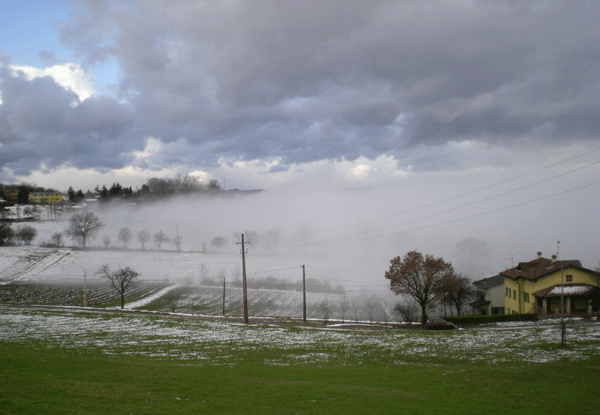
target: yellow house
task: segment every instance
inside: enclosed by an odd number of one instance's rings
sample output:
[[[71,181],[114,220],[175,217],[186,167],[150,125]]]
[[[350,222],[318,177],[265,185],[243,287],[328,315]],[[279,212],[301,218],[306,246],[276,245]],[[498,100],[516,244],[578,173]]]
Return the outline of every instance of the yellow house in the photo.
[[[543,258],[539,251],[537,259],[527,262],[521,262],[517,266],[501,272],[496,276],[473,282],[482,295],[473,305],[475,314],[516,314],[527,313],[560,314],[562,303],[566,314],[590,314],[599,310],[600,302],[600,273],[589,269],[583,268],[579,260],[556,260],[555,255],[551,259]]]
[[[61,192],[33,192],[28,195],[28,199],[29,203],[34,204],[53,203],[57,203],[62,202],[63,198]]]

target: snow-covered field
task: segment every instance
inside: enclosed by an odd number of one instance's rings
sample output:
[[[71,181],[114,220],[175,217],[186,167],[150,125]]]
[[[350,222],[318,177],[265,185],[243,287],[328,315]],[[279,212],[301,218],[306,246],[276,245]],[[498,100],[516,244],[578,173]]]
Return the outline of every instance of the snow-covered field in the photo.
[[[68,305],[80,305],[85,282],[88,289],[88,301],[95,296],[97,305],[111,293],[107,282],[95,273],[102,265],[109,264],[112,268],[129,266],[140,273],[138,291],[129,293],[129,298],[133,293],[137,303],[125,305],[129,308],[143,308],[181,311],[191,313],[222,314],[223,291],[222,280],[226,279],[226,312],[230,315],[240,315],[242,310],[241,273],[241,257],[232,253],[210,253],[192,252],[95,249],[45,248],[30,246],[0,248],[0,285],[13,284],[43,284],[47,286],[59,286],[69,299],[57,298],[55,304]],[[368,297],[363,293],[349,292],[345,295],[313,292],[309,284],[307,291],[307,313],[309,318],[353,319],[389,321],[400,316],[393,313],[394,300],[389,292],[378,293],[377,304],[371,311],[371,317],[365,312],[363,301]],[[249,313],[259,316],[302,317],[302,293],[298,291],[258,290],[249,289]],[[294,264],[289,256],[257,254],[247,260],[248,281],[271,276],[288,281],[302,281],[302,267],[298,264]],[[158,294],[153,293],[158,289],[167,286],[178,286]],[[311,268],[307,265],[307,279],[324,276],[311,274]],[[342,315],[341,306],[342,301],[347,301],[347,311]],[[139,299],[143,292],[152,293],[152,298]],[[16,303],[35,304],[35,298],[27,301],[16,301]],[[52,304],[46,297],[38,304]],[[212,280],[213,285],[205,284],[206,280]],[[51,296],[55,297],[61,293],[53,292]],[[112,300],[113,295],[105,301]],[[103,283],[105,288],[99,288]]]
[[[47,347],[59,346],[98,351],[107,354],[129,354],[191,360],[215,364],[233,364],[244,356],[244,352],[276,350],[280,351],[274,359],[271,353],[264,363],[277,365],[334,360],[349,364],[358,364],[365,359],[372,361],[392,359],[396,364],[416,363],[431,364],[438,358],[450,357],[457,361],[473,362],[478,361],[494,364],[505,362],[541,363],[562,359],[581,360],[600,354],[600,322],[570,321],[567,332],[568,348],[562,349],[557,346],[560,342],[560,331],[557,322],[549,323],[501,325],[450,332],[430,332],[397,330],[375,331],[347,330],[337,326],[322,329],[299,327],[287,328],[264,324],[247,326],[219,321],[204,321],[179,316],[172,318],[161,316],[111,314],[71,311],[61,312],[27,309],[14,309],[1,307],[0,312],[0,341],[41,342]]]

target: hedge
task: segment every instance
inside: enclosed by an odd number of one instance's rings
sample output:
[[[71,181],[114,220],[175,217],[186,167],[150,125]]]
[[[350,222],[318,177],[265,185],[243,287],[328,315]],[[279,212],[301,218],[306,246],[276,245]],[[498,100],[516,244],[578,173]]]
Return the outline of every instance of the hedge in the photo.
[[[466,326],[471,325],[495,323],[499,322],[522,321],[534,321],[538,319],[537,314],[512,314],[508,315],[502,314],[497,315],[475,315],[471,316],[449,317],[444,319],[459,326]]]

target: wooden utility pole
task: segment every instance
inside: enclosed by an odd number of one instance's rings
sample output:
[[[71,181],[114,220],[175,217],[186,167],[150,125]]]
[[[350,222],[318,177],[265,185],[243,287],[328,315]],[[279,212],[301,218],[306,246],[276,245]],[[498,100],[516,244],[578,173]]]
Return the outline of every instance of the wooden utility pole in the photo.
[[[242,265],[243,277],[243,323],[248,324],[248,314],[247,293],[246,267],[245,264],[245,256],[246,250],[245,252],[244,234],[241,234],[241,241]]]
[[[306,303],[306,290],[305,271],[305,265],[302,265],[303,279],[303,322],[305,323],[307,322]]]

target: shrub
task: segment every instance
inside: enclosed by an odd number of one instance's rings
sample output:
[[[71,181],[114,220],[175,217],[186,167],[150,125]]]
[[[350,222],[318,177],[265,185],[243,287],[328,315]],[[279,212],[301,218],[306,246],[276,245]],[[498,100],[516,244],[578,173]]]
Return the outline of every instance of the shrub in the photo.
[[[449,317],[444,319],[448,321],[452,322],[458,326],[467,326],[472,325],[496,323],[500,322],[521,321],[534,321],[538,319],[537,314],[512,314],[508,315],[502,314],[497,315],[477,315],[471,316]]]

